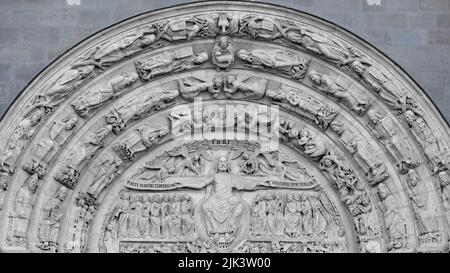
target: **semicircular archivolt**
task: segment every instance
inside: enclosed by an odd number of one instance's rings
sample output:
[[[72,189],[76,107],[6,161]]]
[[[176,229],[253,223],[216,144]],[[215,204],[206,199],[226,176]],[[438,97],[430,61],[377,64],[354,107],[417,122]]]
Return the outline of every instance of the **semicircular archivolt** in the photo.
[[[209,100],[227,99],[233,104],[248,104],[252,101],[276,104],[291,113],[294,119],[306,120],[317,135],[324,134],[348,161],[367,188],[373,206],[377,208],[377,217],[385,222],[386,245],[378,248],[371,245],[360,249],[370,251],[440,251],[447,246],[449,209],[449,176],[447,166],[448,129],[432,105],[400,70],[375,51],[344,31],[334,31],[335,27],[309,16],[277,7],[269,12],[264,5],[258,6],[258,12],[250,13],[240,9],[233,9],[221,2],[219,12],[215,3],[208,3],[205,7],[214,13],[196,12],[197,4],[186,5],[183,11],[168,9],[166,19],[159,13],[139,17],[105,31],[102,36],[92,38],[67,54],[33,82],[2,121],[1,181],[0,198],[1,220],[0,239],[6,250],[52,251],[58,249],[59,231],[64,208],[74,206],[67,201],[82,174],[94,172],[88,163],[98,155],[117,136],[132,135],[130,126],[140,119],[156,119],[156,113],[179,102],[187,103],[194,98]],[[298,130],[288,121],[284,119],[280,125],[287,140],[302,144],[303,151],[314,150],[321,144],[303,130]],[[345,166],[337,162],[340,156],[326,154],[327,163],[338,166],[332,175],[340,183],[339,176],[346,172]],[[145,132],[154,138],[165,137],[167,128],[151,128]],[[407,231],[397,227],[401,217],[406,219]],[[344,202],[364,202],[363,198],[346,198]],[[59,188],[49,182],[54,180],[63,185]]]

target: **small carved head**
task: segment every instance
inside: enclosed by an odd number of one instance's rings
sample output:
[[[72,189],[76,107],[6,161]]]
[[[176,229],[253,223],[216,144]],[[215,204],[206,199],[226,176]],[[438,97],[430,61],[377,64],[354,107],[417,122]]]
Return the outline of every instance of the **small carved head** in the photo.
[[[38,174],[33,174],[28,180],[28,188],[31,193],[34,193],[36,191],[38,184]]]
[[[350,66],[353,71],[359,75],[362,75],[365,71],[366,69],[363,64],[359,61],[354,61],[350,63]]]
[[[64,201],[67,195],[68,190],[67,189],[66,187],[62,186],[58,189],[57,196],[57,197],[60,201]]]
[[[414,123],[417,119],[416,115],[415,114],[412,110],[407,110],[405,113],[405,118],[407,123],[410,124]]]
[[[240,49],[238,52],[238,57],[244,61],[249,63],[253,63],[254,61],[254,60],[250,51],[244,49]]]
[[[311,71],[309,74],[309,76],[314,85],[320,85],[322,81],[321,76],[320,74],[314,71]]]
[[[417,174],[415,170],[414,169],[410,169],[409,171],[408,169],[408,184],[413,187],[417,186],[419,179]]]
[[[153,202],[158,203],[160,202],[160,198],[159,194],[154,194],[153,197]]]
[[[384,200],[389,196],[390,192],[388,187],[382,183],[381,182],[378,186],[378,194],[381,200]]]
[[[218,172],[228,172],[229,168],[229,164],[227,158],[225,156],[221,156],[218,160],[217,165]]]
[[[65,123],[65,130],[68,131],[69,131],[76,127],[76,126],[78,122],[78,118],[74,116],[73,116],[69,118],[64,121]]]
[[[220,47],[225,48],[230,44],[229,37],[227,36],[222,36],[218,38],[218,43]]]
[[[375,110],[372,109],[368,111],[368,115],[369,119],[373,124],[377,124],[381,121],[382,117],[383,117],[381,113]]]

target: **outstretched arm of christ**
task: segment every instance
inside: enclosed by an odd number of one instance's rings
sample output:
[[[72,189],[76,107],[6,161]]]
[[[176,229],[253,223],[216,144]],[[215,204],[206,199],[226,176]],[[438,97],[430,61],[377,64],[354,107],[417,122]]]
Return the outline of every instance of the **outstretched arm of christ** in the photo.
[[[194,177],[169,177],[164,180],[164,183],[171,184],[175,184],[177,188],[185,188],[198,189],[202,189],[211,184],[214,182],[214,176],[210,176],[204,177],[192,176]]]
[[[239,190],[248,191],[257,189],[259,187],[270,187],[270,183],[269,181],[279,180],[278,178],[274,177],[267,176],[261,177],[253,177],[241,176],[235,175],[237,176],[233,176],[233,180],[232,181],[233,185],[232,186],[234,189]]]

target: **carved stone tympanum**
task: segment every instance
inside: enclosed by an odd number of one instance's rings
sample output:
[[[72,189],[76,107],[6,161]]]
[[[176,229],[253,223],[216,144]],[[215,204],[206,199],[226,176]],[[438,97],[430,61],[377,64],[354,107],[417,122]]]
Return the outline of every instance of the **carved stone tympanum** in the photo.
[[[0,252],[25,252],[220,253],[419,252],[441,252],[449,250],[450,210],[449,127],[422,90],[395,64],[358,38],[332,24],[299,12],[267,4],[233,1],[193,3],[135,17],[98,33],[61,57],[31,82],[0,123]]]

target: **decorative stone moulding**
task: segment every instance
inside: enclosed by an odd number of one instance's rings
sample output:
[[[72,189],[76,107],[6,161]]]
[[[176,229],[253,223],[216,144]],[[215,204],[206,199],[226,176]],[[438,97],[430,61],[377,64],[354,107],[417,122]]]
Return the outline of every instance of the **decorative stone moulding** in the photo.
[[[450,210],[449,127],[429,98],[406,73],[373,47],[342,28],[302,12],[262,3],[215,1],[189,4],[143,14],[112,26],[88,38],[61,56],[36,77],[21,94],[3,118],[0,129],[0,250],[5,252],[279,252],[448,252]]]

